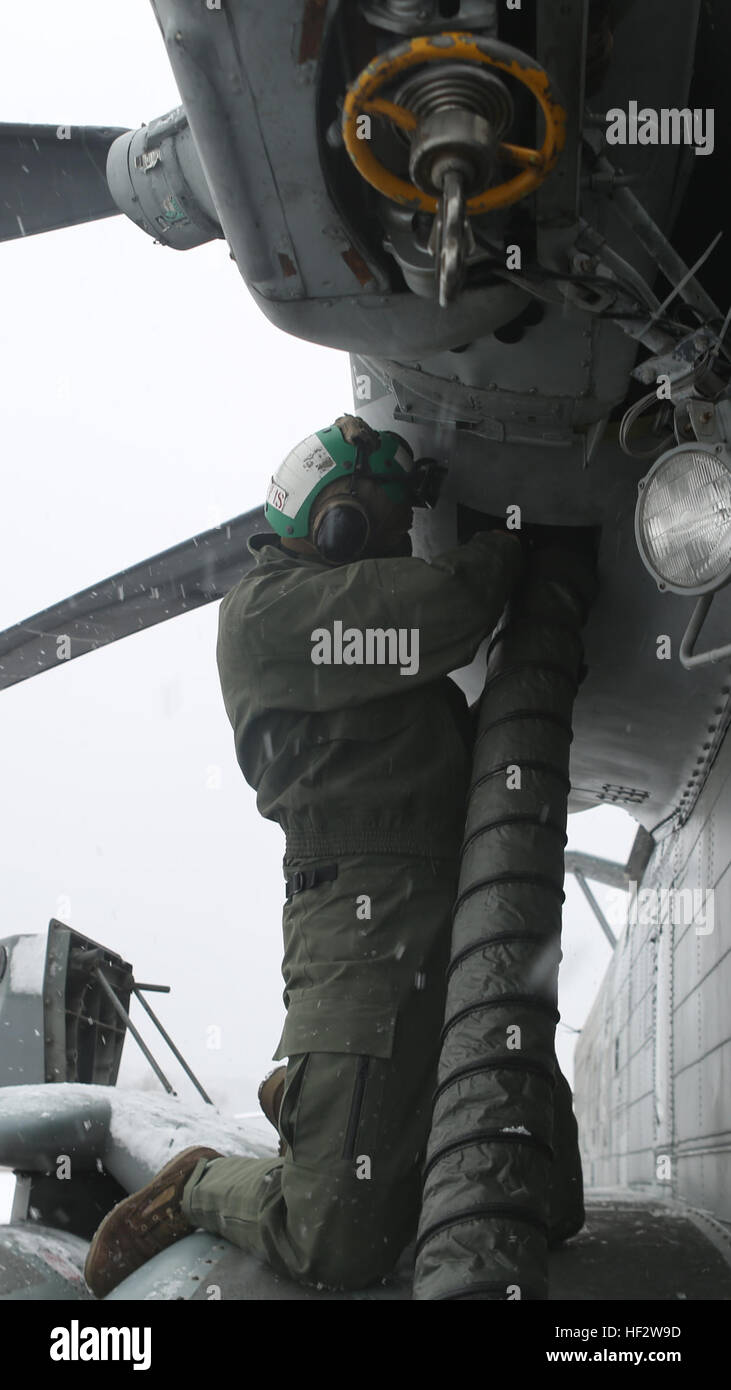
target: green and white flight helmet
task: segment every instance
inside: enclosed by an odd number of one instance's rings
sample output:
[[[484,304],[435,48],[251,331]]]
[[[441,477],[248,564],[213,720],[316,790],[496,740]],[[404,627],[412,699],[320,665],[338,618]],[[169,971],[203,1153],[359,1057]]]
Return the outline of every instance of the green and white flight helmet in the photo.
[[[266,519],[275,532],[285,539],[299,539],[308,537],[312,505],[321,491],[335,481],[352,476],[356,462],[356,446],[346,442],[338,426],[333,425],[308,436],[293,448],[275,472],[268,491],[264,510]],[[367,463],[360,476],[383,480],[384,491],[394,503],[411,502],[415,468],[413,452],[408,444],[401,436],[389,431],[380,431],[380,447],[368,455]]]

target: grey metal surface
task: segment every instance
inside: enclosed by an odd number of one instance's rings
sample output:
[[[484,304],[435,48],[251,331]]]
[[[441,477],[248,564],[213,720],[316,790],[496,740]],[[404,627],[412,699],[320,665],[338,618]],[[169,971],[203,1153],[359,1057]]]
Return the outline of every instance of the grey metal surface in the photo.
[[[671,24],[666,0],[633,0],[615,10],[611,64],[600,87],[590,94],[589,104],[591,111],[600,114],[617,107],[627,110],[629,102],[641,98],[641,104],[655,110],[682,106],[693,75],[700,0],[684,0],[673,7]],[[694,165],[701,162],[680,145],[673,149],[624,145],[611,148],[612,162],[637,180],[634,187],[644,206],[665,227],[676,212]],[[705,5],[714,30],[718,22],[712,8],[723,11],[725,4]],[[622,243],[628,246],[632,240],[618,231],[615,249],[625,254]],[[587,199],[588,209],[602,205],[602,200]],[[616,212],[608,210],[607,215],[615,223]],[[723,99],[723,91],[718,90],[717,99]]]
[[[124,1036],[88,973],[90,962],[101,963],[125,1003],[129,1000],[131,968],[116,955],[52,918],[47,933],[6,938],[0,949],[0,1088],[45,1082],[82,1081],[113,1085],[117,1078]]]
[[[731,1270],[726,1252],[710,1222],[677,1204],[660,1200],[646,1201],[629,1192],[616,1190],[588,1197],[586,1226],[578,1236],[549,1255],[549,1301],[674,1301],[680,1299],[726,1301],[731,1295]],[[337,1292],[300,1284],[274,1273],[267,1265],[218,1237],[196,1232],[149,1262],[112,1292],[105,1301],[143,1300],[240,1301],[410,1301],[413,1272],[413,1246],[405,1251],[392,1277],[361,1292]]]
[[[566,141],[560,160],[550,179],[541,186],[536,195],[536,211],[539,225],[570,225],[578,215],[582,125],[585,79],[584,65],[590,0],[565,0],[557,6],[537,5],[536,12],[537,59],[549,74],[567,112]]]
[[[51,1083],[3,1089],[0,1093],[0,1164],[26,1172],[56,1172],[59,1156],[67,1156],[74,1170],[93,1170],[107,1149],[113,1104],[119,1093],[113,1088]]]
[[[575,1095],[589,1182],[602,1184],[627,1183],[652,1191],[667,1192],[711,1213],[722,1222],[731,1223],[731,1187],[728,1177],[731,1148],[731,953],[728,942],[731,900],[731,742],[727,736],[693,813],[682,828],[667,834],[658,845],[641,885],[655,897],[637,901],[637,922],[624,931],[577,1047]]]
[[[273,1143],[261,1141],[256,1128],[222,1115],[211,1106],[168,1096],[104,1086],[59,1083],[0,1089],[0,1165],[30,1172],[56,1171],[57,1154],[66,1154],[74,1166],[91,1170],[100,1159],[105,1169],[130,1193],[143,1185],[177,1153],[199,1143],[218,1149],[222,1154],[264,1157],[276,1153]]]
[[[387,1301],[411,1299],[411,1262],[406,1255],[395,1275],[368,1289],[345,1293],[302,1284],[275,1273],[268,1265],[221,1238],[201,1232],[196,1232],[157,1256],[123,1282],[104,1301],[151,1299],[205,1301],[227,1300],[246,1301]]]
[[[478,29],[482,32],[496,32],[497,18],[497,0],[462,0],[458,5],[458,14],[445,18],[439,0],[361,0],[360,8],[370,23],[383,27],[391,32],[408,34],[418,29],[419,33],[439,32],[448,26],[450,30]]]
[[[48,930],[48,949],[43,991],[45,1055],[45,1080],[53,1082],[83,1082],[114,1086],[118,1075],[125,1033],[91,971],[101,965],[104,969],[104,989],[110,989],[112,985],[123,1004],[129,1004],[133,969],[120,956],[52,918]]]
[[[469,344],[457,355],[450,350],[424,354],[418,364],[408,364],[392,358],[370,358],[372,375],[382,375],[390,384],[400,411],[418,421],[451,426],[467,449],[470,436],[499,445],[525,445],[543,452],[529,456],[536,510],[546,507],[546,475],[558,465],[552,454],[560,448],[583,466],[583,430],[605,416],[623,399],[636,346],[610,324],[596,325],[570,306],[546,307],[542,320],[526,329],[527,347],[497,342],[490,361],[487,344],[480,340]],[[581,480],[584,491],[596,492],[596,474]],[[551,352],[559,334],[563,352]],[[505,464],[511,456],[505,449]]]
[[[2,945],[3,968],[0,972],[0,1088],[45,1082],[43,985],[47,945],[45,934],[20,934],[4,938]]]
[[[267,298],[254,287],[249,286],[253,300],[273,325],[300,338],[334,348],[372,355],[386,351],[407,360],[421,357],[428,343],[430,350],[448,350],[474,340],[513,319],[525,302],[525,295],[518,285],[501,284],[486,288],[466,288],[457,301],[444,308],[437,303],[409,293],[374,296],[366,303],[357,295],[337,300],[313,297],[301,304]]]
[[[298,0],[279,0],[276,6],[244,0],[219,14],[181,0],[152,0],[207,185],[235,261],[255,301],[272,323],[299,337],[343,350],[420,356],[427,347],[451,347],[486,334],[514,316],[517,288],[501,285],[469,290],[447,310],[423,301],[396,282],[393,262],[382,247],[383,238],[352,169],[333,178],[333,155],[322,142],[321,120],[326,128],[338,115],[336,99],[356,74],[348,70],[339,73],[337,94],[322,79],[331,54],[346,51],[337,0],[307,7]]]
[[[588,1195],[586,1202],[587,1219],[584,1231],[550,1258],[551,1300],[627,1302],[695,1300],[726,1302],[731,1296],[731,1266],[695,1213],[674,1202],[644,1200],[628,1190],[615,1191]]]
[[[109,151],[106,168],[107,182],[117,205],[130,219],[160,242],[182,250],[197,246],[223,235],[183,108],[179,107],[138,130],[117,138]]]
[[[377,294],[387,286],[385,276],[354,240],[328,192],[321,170],[316,105],[312,95],[319,79],[324,39],[339,7],[339,0],[308,7],[299,0],[279,0],[275,6],[248,0],[216,13],[183,0],[154,0],[153,5],[220,222],[243,277],[261,296],[280,300]]]
[[[33,1223],[0,1225],[0,1301],[94,1301],[85,1283],[82,1273],[88,1244],[75,1236]]]
[[[731,1294],[731,1273],[724,1238],[702,1215],[665,1201],[648,1201],[624,1190],[591,1195],[587,1202],[587,1224],[579,1236],[549,1256],[550,1301],[727,1300]],[[406,1251],[392,1277],[368,1290],[340,1293],[299,1284],[275,1274],[268,1266],[216,1236],[197,1231],[148,1262],[103,1301],[410,1301],[414,1247]],[[76,1238],[30,1222],[0,1227],[0,1300],[91,1300],[82,1276],[87,1244]]]

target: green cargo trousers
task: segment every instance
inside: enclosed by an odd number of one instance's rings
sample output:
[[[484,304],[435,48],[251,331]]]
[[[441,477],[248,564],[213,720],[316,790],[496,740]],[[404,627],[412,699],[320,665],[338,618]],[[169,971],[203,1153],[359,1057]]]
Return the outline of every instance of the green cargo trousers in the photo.
[[[369,855],[339,859],[337,879],[297,893],[284,908],[286,1023],[275,1058],[289,1058],[278,1126],[288,1148],[284,1158],[223,1158],[199,1162],[184,1189],[183,1212],[191,1224],[222,1236],[268,1262],[279,1274],[330,1288],[358,1290],[389,1274],[417,1230],[421,1192],[421,1166],[426,1150],[436,1078],[457,873],[456,861]],[[583,1219],[580,1157],[570,1091],[557,1069],[555,1136],[557,1162],[550,1202],[550,1227],[579,1226]],[[287,864],[287,873],[309,865],[300,861]]]

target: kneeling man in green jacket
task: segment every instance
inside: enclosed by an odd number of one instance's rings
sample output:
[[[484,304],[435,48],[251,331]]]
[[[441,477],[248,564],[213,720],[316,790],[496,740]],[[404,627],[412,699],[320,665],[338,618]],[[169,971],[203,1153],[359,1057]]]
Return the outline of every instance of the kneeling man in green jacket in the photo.
[[[225,706],[233,728],[237,759],[262,813],[286,833],[283,979],[286,1020],[274,1060],[288,1059],[263,1085],[259,1099],[281,1135],[278,1158],[222,1157],[212,1149],[189,1149],[106,1217],[91,1246],[85,1272],[92,1291],[102,1296],[159,1250],[200,1226],[265,1259],[279,1274],[337,1289],[358,1289],[389,1274],[416,1231],[444,1006],[451,923],[472,753],[472,723],[464,696],[448,674],[470,662],[483,638],[494,629],[524,567],[521,539],[507,531],[483,532],[429,562],[411,556],[412,507],[435,501],[439,469],[429,461],[417,462],[401,437],[347,415],[294,448],[271,482],[265,512],[273,531],[249,539],[254,566],[221,603],[217,657]],[[582,1225],[581,1178],[570,1091],[557,1071],[556,1120],[572,1156],[574,1211],[551,1214],[562,1227]]]

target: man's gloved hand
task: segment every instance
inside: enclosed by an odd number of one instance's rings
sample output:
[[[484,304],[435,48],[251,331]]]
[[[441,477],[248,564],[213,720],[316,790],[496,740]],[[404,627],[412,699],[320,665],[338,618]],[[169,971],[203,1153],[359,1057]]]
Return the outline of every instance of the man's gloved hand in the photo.
[[[536,554],[547,550],[554,551],[561,551],[575,555],[589,568],[596,572],[598,544],[598,533],[597,528],[566,526],[540,526],[529,527],[531,550]]]
[[[523,529],[509,528],[506,525],[502,524],[491,528],[486,534],[492,535],[499,534],[504,535],[515,540],[520,544],[524,558],[527,560],[532,548],[532,542]]]
[[[572,603],[578,605],[582,625],[586,622],[590,609],[598,594],[599,585],[595,555],[578,549],[570,550],[563,547],[540,546],[531,556],[528,574],[531,580],[550,585],[565,593]]]
[[[360,443],[364,444],[368,450],[377,450],[380,445],[380,435],[363,420],[353,415],[345,414],[334,421],[334,425],[339,428],[345,441],[354,446]]]

